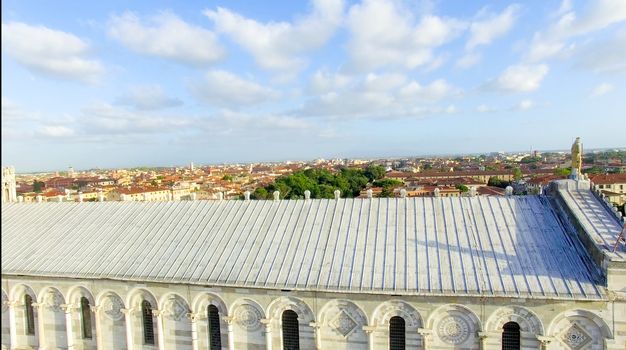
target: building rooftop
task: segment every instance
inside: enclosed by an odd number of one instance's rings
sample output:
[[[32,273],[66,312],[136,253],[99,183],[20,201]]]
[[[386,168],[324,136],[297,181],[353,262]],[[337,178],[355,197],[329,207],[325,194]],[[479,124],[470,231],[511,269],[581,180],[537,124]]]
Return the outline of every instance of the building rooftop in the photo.
[[[605,299],[599,271],[575,237],[561,223],[547,198],[536,196],[499,197],[277,200],[273,201],[205,201],[6,204],[2,206],[2,274],[97,279],[111,279],[257,288],[414,295],[498,296],[548,299]]]

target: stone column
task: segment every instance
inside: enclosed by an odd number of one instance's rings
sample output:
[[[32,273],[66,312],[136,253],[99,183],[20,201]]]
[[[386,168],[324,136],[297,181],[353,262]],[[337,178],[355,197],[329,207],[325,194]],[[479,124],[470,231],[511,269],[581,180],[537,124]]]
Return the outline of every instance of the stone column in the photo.
[[[163,325],[162,319],[163,317],[163,312],[160,310],[153,310],[153,315],[156,316],[157,320],[158,349],[160,350],[164,350],[165,348],[164,340]]]
[[[128,309],[124,308],[120,310],[124,313],[125,318],[126,334],[126,336],[127,350],[133,350],[134,345],[133,342],[133,338],[132,331],[133,331],[131,323],[132,319],[132,313],[133,309],[132,308]]]
[[[489,336],[488,333],[484,332],[477,332],[477,337],[479,338],[479,342],[480,350],[487,350],[487,340]]]
[[[226,316],[222,319],[227,323],[228,335],[228,349],[231,350],[235,350],[234,331],[234,327],[233,323],[234,321],[234,317],[230,317]]]
[[[36,331],[36,333],[38,337],[38,345],[40,349],[45,348],[46,348],[46,342],[44,334],[44,329],[45,321],[43,316],[43,312],[46,305],[43,303],[33,303],[32,305],[37,308],[37,317],[38,325]]]
[[[74,347],[74,337],[72,323],[72,309],[75,307],[71,304],[62,304],[61,307],[64,311],[65,315],[66,330],[67,336],[67,346],[68,350],[72,350]]]
[[[432,336],[432,330],[423,328],[418,328],[417,331],[420,335],[422,339],[422,350],[427,350],[429,342]]]
[[[320,350],[322,349],[321,344],[321,325],[320,325],[315,322],[312,322],[308,324],[313,328],[315,343],[316,350]]]
[[[370,350],[374,350],[374,333],[376,329],[376,327],[374,326],[363,326],[363,330],[368,334],[368,349]]]
[[[271,319],[261,319],[260,322],[265,325],[265,332],[266,348],[267,350],[271,350],[272,348],[272,334],[271,323]]]
[[[93,306],[92,305],[91,310],[94,316],[95,321],[96,335],[95,333],[96,341],[96,349],[99,350],[103,349],[102,342],[102,333],[100,317],[100,310],[103,308],[100,306]]]
[[[7,303],[9,315],[10,339],[10,345],[11,349],[16,349],[17,347],[17,334],[15,314],[15,308],[18,304],[18,301],[8,301]]]
[[[192,350],[198,350],[197,322],[198,316],[197,314],[193,313],[188,313],[187,315],[189,318],[191,322],[191,330]]]

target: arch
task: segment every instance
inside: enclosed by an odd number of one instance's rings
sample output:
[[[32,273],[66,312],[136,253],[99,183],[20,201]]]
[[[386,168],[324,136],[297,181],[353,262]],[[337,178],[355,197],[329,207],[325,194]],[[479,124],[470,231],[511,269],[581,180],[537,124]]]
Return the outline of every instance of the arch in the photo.
[[[208,316],[205,313],[209,305],[215,305],[222,316],[229,316],[228,309],[226,304],[221,297],[217,294],[208,292],[204,292],[195,297],[192,303],[192,308],[193,312],[199,313],[204,316]]]
[[[423,324],[421,316],[417,310],[411,305],[406,302],[398,300],[392,300],[381,303],[374,311],[372,318],[374,325],[388,326],[391,318],[397,316],[404,318],[406,328],[415,328],[413,329],[421,328]]]
[[[13,286],[9,292],[9,296],[10,300],[17,300],[21,301],[23,296],[23,295],[28,294],[32,297],[34,302],[38,302],[39,299],[33,288],[26,284],[20,284]]]
[[[535,313],[528,309],[520,306],[506,306],[498,309],[491,314],[485,325],[485,330],[489,332],[500,332],[505,324],[509,322],[516,322],[519,326],[521,331],[531,333],[538,335],[544,335],[544,327],[542,322],[538,316]]]
[[[290,310],[295,312],[298,316],[298,319],[301,324],[307,325],[315,320],[314,315],[310,307],[305,302],[298,298],[292,297],[281,296],[270,303],[267,310],[267,314],[270,319],[281,320],[284,311]]]
[[[159,309],[159,304],[154,294],[148,290],[144,288],[133,288],[128,294],[125,303],[130,308],[140,308],[143,300],[146,300],[150,302],[152,307],[154,310]]]
[[[476,336],[478,331],[482,331],[482,326],[479,317],[472,311],[468,308],[464,306],[456,304],[449,304],[440,307],[433,311],[428,320],[428,328],[432,329],[434,334],[440,342],[456,346],[467,343],[472,343],[476,344],[478,340]]]
[[[322,307],[319,313],[319,317],[321,324],[328,327],[338,334],[346,338],[356,331],[362,331],[362,327],[368,325],[368,318],[361,307],[351,301],[343,299],[336,299],[328,302]]]
[[[38,299],[41,302],[46,303],[49,308],[55,311],[61,311],[61,305],[66,304],[66,297],[62,294],[60,290],[52,286],[47,286],[42,288]]]
[[[237,300],[231,305],[232,314],[239,326],[249,331],[255,331],[261,327],[261,319],[266,318],[262,307],[254,300],[247,298],[242,298]]]
[[[67,294],[67,299],[68,303],[73,304],[79,304],[82,297],[87,298],[91,306],[97,305],[96,300],[90,290],[83,286],[78,285],[70,288]]]
[[[114,321],[119,321],[123,319],[124,315],[121,310],[125,308],[124,300],[115,292],[111,290],[105,290],[96,296],[96,305],[99,305],[102,309],[103,314],[111,320]]]
[[[548,335],[558,337],[564,330],[562,326],[563,321],[568,320],[567,324],[576,325],[578,320],[585,320],[596,327],[599,331],[601,336],[606,339],[613,339],[612,331],[605,321],[599,316],[593,312],[582,309],[575,309],[562,312],[553,319],[548,329]]]
[[[161,309],[165,317],[177,321],[184,319],[191,310],[187,301],[184,297],[177,293],[169,292],[164,295],[160,300]]]

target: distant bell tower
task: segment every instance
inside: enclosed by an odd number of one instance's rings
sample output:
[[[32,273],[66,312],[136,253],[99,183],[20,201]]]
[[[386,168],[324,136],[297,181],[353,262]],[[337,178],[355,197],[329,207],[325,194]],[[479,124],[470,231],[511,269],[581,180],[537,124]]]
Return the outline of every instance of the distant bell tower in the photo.
[[[17,200],[16,186],[15,171],[14,167],[10,166],[11,167],[3,167],[2,170],[2,203],[11,202],[16,202]]]
[[[581,137],[577,137],[571,148],[571,178],[576,179],[582,174],[582,144],[580,138]]]

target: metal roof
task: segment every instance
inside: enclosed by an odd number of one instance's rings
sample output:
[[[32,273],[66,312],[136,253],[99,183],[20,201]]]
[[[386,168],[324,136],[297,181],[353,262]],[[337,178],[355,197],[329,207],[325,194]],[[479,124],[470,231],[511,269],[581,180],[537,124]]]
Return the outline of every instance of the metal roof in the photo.
[[[506,197],[352,199],[324,200],[127,202],[77,203],[17,203],[2,205],[2,274],[75,278],[104,278],[126,280],[260,288],[413,295],[457,295],[568,299],[604,299],[605,295],[595,282],[595,267],[578,242],[572,240],[560,224],[547,199],[535,196]]]

